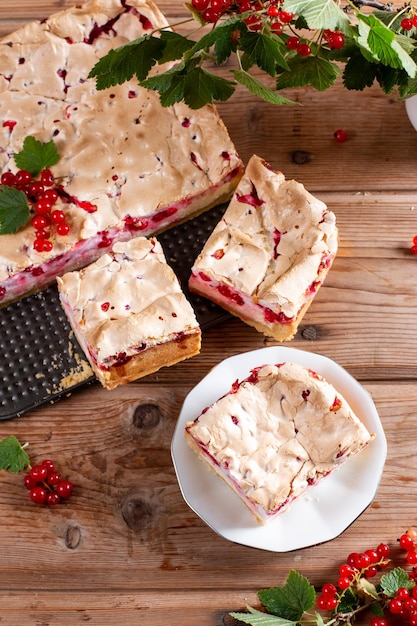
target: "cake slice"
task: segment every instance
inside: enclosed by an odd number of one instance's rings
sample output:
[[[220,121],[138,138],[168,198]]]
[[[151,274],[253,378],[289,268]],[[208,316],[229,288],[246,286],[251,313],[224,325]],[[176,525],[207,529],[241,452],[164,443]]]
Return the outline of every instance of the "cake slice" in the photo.
[[[97,378],[105,388],[111,389],[198,354],[200,348],[201,332],[192,308],[181,290],[177,277],[167,263],[160,243],[154,238],[137,237],[127,242],[116,242],[113,249],[85,268],[65,274],[57,279],[61,302],[79,343],[86,355]]]
[[[279,341],[289,340],[294,336],[301,321],[330,268],[337,250],[337,229],[334,215],[323,202],[314,197],[298,182],[286,179],[282,173],[273,171],[265,161],[255,155],[250,159],[245,172],[223,217],[213,231],[193,266],[189,284],[190,290],[213,301],[261,332]]]
[[[157,93],[139,87],[137,79],[98,92],[94,78],[87,78],[97,61],[109,51],[168,23],[151,0],[90,0],[61,11],[44,20],[30,23],[0,40],[0,175],[4,175],[2,185],[18,171],[14,155],[21,152],[26,138],[31,137],[44,144],[53,141],[60,158],[51,168],[53,189],[58,194],[54,210],[63,211],[68,229],[48,224],[43,228],[31,225],[31,219],[14,234],[0,234],[0,306],[43,288],[54,281],[56,276],[88,264],[110,249],[115,241],[128,239],[134,236],[155,234],[230,198],[241,175],[242,165],[226,129],[215,108],[210,105],[195,111],[181,103],[169,108],[162,107]],[[31,201],[32,218],[36,215]]]
[[[296,363],[284,363],[277,365],[266,365],[253,369],[248,378],[240,382],[236,381],[229,392],[203,411],[195,420],[186,424],[185,435],[187,443],[197,454],[237,495],[257,520],[266,523],[285,511],[302,494],[364,448],[373,437],[352,410],[342,395],[329,383],[316,373]]]

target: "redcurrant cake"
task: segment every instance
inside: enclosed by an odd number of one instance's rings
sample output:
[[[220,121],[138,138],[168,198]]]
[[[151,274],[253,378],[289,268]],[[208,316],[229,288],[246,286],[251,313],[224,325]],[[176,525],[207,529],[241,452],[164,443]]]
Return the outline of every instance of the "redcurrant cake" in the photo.
[[[0,40],[0,163],[1,185],[24,191],[29,200],[31,215],[26,224],[13,233],[0,235],[0,304],[5,304],[53,283],[56,276],[87,265],[109,249],[115,241],[129,239],[133,236],[155,234],[230,198],[242,173],[242,164],[226,129],[215,108],[210,105],[195,111],[182,104],[163,109],[156,93],[140,87],[136,78],[123,84],[97,91],[95,79],[87,77],[99,59],[110,50],[166,24],[165,18],[151,0],[91,0],[56,13],[47,19],[30,23]],[[34,139],[44,146],[53,142],[60,158],[56,164],[38,174],[35,182],[16,166],[15,155],[21,153],[26,138]]]
[[[215,474],[219,476],[237,495],[257,520],[265,524],[285,511],[296,499],[363,449],[373,437],[355,414],[343,396],[320,375],[298,364],[284,363],[275,365],[264,365],[254,369],[245,380],[235,382],[229,392],[203,411],[201,415],[186,424],[185,435],[188,444]]]
[[[273,171],[263,159],[253,155],[224,215],[213,231],[193,266],[189,284],[190,290],[212,300],[259,331],[279,341],[289,340],[294,336],[301,321],[330,268],[337,251],[338,239],[335,215],[322,202],[307,191],[303,185],[293,180],[286,180],[282,173]]]
[[[200,348],[201,332],[192,308],[181,290],[177,277],[166,261],[161,245],[156,238],[139,236],[126,242],[116,242],[111,250],[90,265],[57,278],[59,294],[63,307],[80,345],[85,353],[97,378],[105,388],[111,389],[198,354]]]

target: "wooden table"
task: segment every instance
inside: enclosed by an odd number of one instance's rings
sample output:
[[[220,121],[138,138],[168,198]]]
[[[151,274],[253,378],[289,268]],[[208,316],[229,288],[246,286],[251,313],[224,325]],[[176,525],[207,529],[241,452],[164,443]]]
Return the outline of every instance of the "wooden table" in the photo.
[[[231,543],[216,534],[190,510],[180,494],[170,455],[171,438],[183,400],[192,387],[225,357],[276,344],[235,319],[205,331],[200,356],[108,393],[98,385],[83,388],[57,404],[44,406],[17,419],[0,423],[0,438],[11,434],[29,443],[33,462],[52,456],[76,486],[71,501],[50,511],[30,504],[20,476],[0,471],[0,621],[3,626],[74,626],[87,623],[102,626],[221,626],[228,611],[243,609],[247,603],[257,605],[256,590],[284,583],[290,568],[296,568],[318,586],[336,577],[336,569],[350,551],[367,549],[384,540],[395,546],[398,535],[417,522],[417,491],[415,454],[417,433],[417,259],[410,251],[412,237],[417,234],[417,136],[408,119],[403,104],[373,88],[363,93],[348,93],[339,84],[322,95],[304,88],[288,95],[304,105],[277,108],[258,101],[239,90],[229,102],[218,107],[244,162],[255,152],[314,192],[336,213],[340,232],[340,250],[329,275],[290,346],[327,355],[346,368],[372,394],[388,440],[388,456],[380,485],[373,503],[341,536],[324,544],[287,553],[273,553]],[[73,3],[69,0],[18,0],[0,5],[0,30],[3,35],[33,18],[42,17]],[[181,3],[165,0],[159,4],[169,17],[185,15]],[[336,128],[345,128],[349,140],[340,145],[332,139]],[[153,412],[143,412],[143,404],[154,406]]]

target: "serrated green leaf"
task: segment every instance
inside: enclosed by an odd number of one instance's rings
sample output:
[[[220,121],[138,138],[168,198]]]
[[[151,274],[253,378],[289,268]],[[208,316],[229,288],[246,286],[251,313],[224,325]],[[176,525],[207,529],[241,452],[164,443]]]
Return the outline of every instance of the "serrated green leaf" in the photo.
[[[351,587],[347,588],[342,595],[341,595],[337,609],[338,613],[343,614],[349,613],[357,609],[361,602],[360,597],[353,591]]]
[[[160,39],[164,44],[162,55],[158,58],[158,63],[162,64],[166,62],[181,59],[185,53],[193,47],[195,42],[180,34],[169,31],[162,31]]]
[[[288,61],[290,71],[284,72],[277,78],[276,85],[277,89],[310,85],[318,91],[324,91],[333,84],[340,73],[338,66],[330,61],[316,56],[306,57],[298,57],[298,56]]]
[[[235,70],[232,72],[236,81],[247,89],[249,92],[267,102],[278,105],[285,104],[297,104],[274,91],[243,70]]]
[[[235,85],[233,82],[218,76],[200,67],[196,67],[189,73],[184,76],[184,101],[191,109],[198,109],[207,104],[217,101],[226,101],[235,92]]]
[[[280,49],[281,45],[278,38],[267,35],[260,32],[253,32],[246,30],[242,35],[240,39],[240,49],[244,52],[246,69],[256,64],[261,69],[273,77],[276,75],[276,65],[288,70],[288,65]]]
[[[24,140],[22,150],[14,155],[14,160],[18,168],[28,170],[32,176],[37,176],[43,169],[48,168],[56,164],[60,159],[60,157],[53,139],[45,143],[38,140],[32,136],[27,136]]]
[[[26,196],[22,191],[4,185],[0,185],[0,235],[11,234],[16,232],[29,221],[30,213]]]
[[[293,622],[274,615],[267,614],[252,608],[253,607],[247,607],[249,613],[237,612],[230,613],[231,616],[240,621],[253,626],[293,626]]]
[[[304,576],[295,570],[291,570],[283,587],[277,587],[261,590],[258,593],[259,598],[265,608],[268,612],[290,621],[295,622],[299,622],[304,612],[308,611],[314,605],[316,597],[315,589]]]
[[[369,61],[357,50],[352,55],[344,67],[343,76],[343,82],[346,88],[350,90],[357,90],[361,91],[366,87],[371,87],[376,77],[378,65]]]
[[[96,78],[96,86],[98,90],[102,90],[130,80],[135,74],[139,81],[144,80],[155,63],[162,57],[166,43],[160,38],[153,35],[143,35],[142,37],[121,46],[111,50],[97,62],[91,70],[88,76],[90,78]]]
[[[409,577],[407,572],[403,569],[399,567],[396,567],[388,573],[382,576],[380,581],[381,587],[384,593],[389,597],[394,597],[399,589],[403,587],[409,589],[413,587],[415,583]]]
[[[374,599],[379,599],[379,595],[377,590],[374,584],[372,583],[367,579],[363,577],[361,577],[358,582],[358,590],[360,590],[366,594]]]
[[[9,471],[16,473],[26,468],[29,464],[29,457],[17,438],[13,436],[3,438],[0,442],[0,469]]]
[[[350,24],[348,16],[338,5],[334,0],[284,0],[283,9],[297,15],[302,15],[310,29],[327,29],[334,30],[338,29],[347,33],[350,29]]]

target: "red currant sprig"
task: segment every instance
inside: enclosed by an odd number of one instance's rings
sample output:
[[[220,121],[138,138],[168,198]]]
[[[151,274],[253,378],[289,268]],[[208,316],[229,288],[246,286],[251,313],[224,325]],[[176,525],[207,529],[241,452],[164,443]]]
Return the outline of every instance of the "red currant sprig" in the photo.
[[[406,553],[406,559],[409,564],[413,565],[417,565],[417,533],[414,529],[410,529],[401,535],[398,540],[400,546]],[[417,240],[417,236],[415,239]]]
[[[54,209],[54,206],[58,199],[59,195],[55,186],[55,179],[50,169],[46,168],[40,172],[39,179],[34,179],[28,170],[19,170],[15,173],[9,171],[3,173],[0,179],[1,184],[24,192],[34,215],[31,220],[31,224],[35,231],[35,239],[33,245],[34,249],[38,252],[47,252],[53,249],[53,243],[51,239],[51,233],[53,228],[58,235],[65,236],[70,232],[70,227],[66,221],[66,217],[63,211]]]
[[[24,485],[29,490],[29,494],[31,501],[37,504],[46,504],[51,506],[55,506],[63,500],[67,499],[71,496],[73,489],[73,485],[71,481],[62,479],[60,474],[56,470],[55,465],[51,460],[47,459],[36,465],[30,468],[29,472],[24,478]]]

